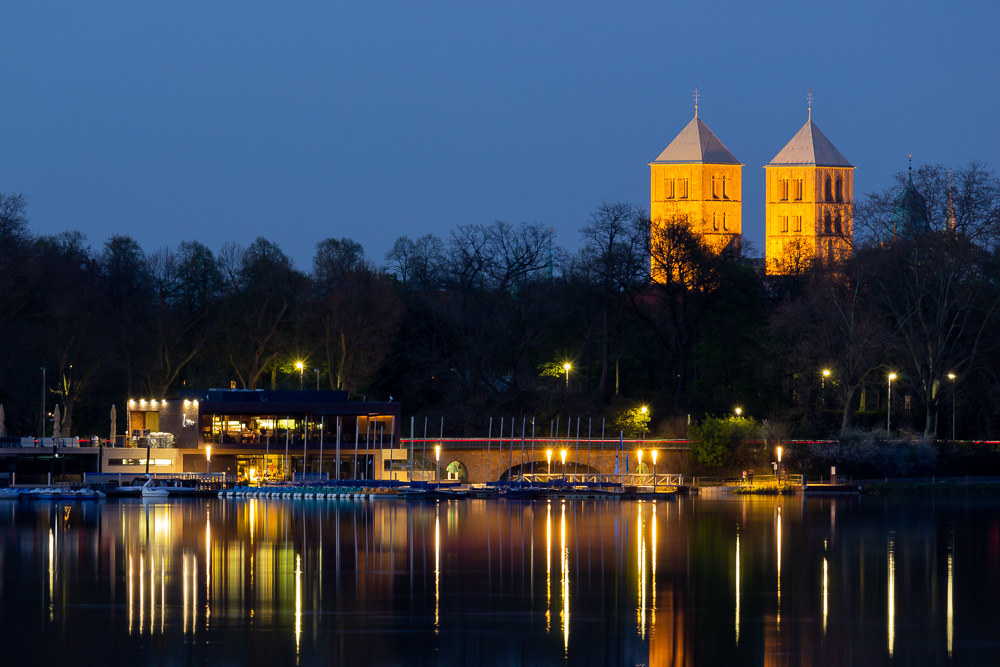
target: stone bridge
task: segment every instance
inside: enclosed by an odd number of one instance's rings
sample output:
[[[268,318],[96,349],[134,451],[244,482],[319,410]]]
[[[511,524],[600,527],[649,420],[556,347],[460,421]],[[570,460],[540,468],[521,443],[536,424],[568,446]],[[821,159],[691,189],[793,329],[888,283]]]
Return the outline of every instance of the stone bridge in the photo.
[[[684,472],[687,468],[688,440],[605,440],[547,439],[543,438],[504,440],[480,438],[456,439],[401,439],[399,447],[408,452],[412,446],[416,462],[413,468],[430,467],[424,479],[435,480],[435,448],[440,446],[441,479],[456,478],[469,483],[500,482],[522,474],[610,474],[627,472],[634,473],[639,472],[639,452],[642,451],[641,465],[644,472],[653,472],[652,451],[657,451],[656,470],[658,474]],[[565,467],[562,457],[565,450]],[[419,472],[413,476],[420,479]]]

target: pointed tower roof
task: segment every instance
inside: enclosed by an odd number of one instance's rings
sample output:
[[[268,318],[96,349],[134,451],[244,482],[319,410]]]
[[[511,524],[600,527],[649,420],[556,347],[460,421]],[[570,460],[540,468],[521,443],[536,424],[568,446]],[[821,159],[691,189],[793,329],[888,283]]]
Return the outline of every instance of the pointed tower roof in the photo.
[[[734,164],[741,164],[700,118],[696,115],[659,156],[654,160],[652,164],[675,163]]]
[[[775,157],[767,166],[778,166],[801,165],[833,167],[846,167],[853,168],[853,166],[837,149],[812,121],[810,112],[810,118],[807,122]]]

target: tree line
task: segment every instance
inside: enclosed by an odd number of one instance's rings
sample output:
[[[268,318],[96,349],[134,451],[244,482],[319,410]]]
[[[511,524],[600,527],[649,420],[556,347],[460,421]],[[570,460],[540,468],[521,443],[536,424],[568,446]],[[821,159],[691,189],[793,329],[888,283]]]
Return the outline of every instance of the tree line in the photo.
[[[128,235],[114,235],[96,248],[78,231],[36,236],[30,230],[27,198],[0,193],[0,394],[10,435],[39,434],[42,402],[61,405],[63,434],[104,434],[110,405],[134,396],[167,397],[184,388],[340,389],[356,400],[400,400],[407,415],[445,416],[450,435],[483,434],[490,415],[603,418],[609,431],[683,438],[704,418],[741,412],[764,424],[772,438],[829,438],[858,429],[890,428],[928,437],[950,437],[953,418],[959,438],[996,438],[998,431],[998,305],[1000,301],[1000,182],[994,172],[975,162],[954,171],[928,164],[912,174],[926,204],[927,227],[916,234],[898,230],[897,196],[903,185],[866,196],[855,207],[851,258],[834,266],[802,261],[788,276],[767,277],[760,254],[747,242],[709,248],[686,219],[651,222],[643,209],[627,202],[604,202],[581,224],[579,250],[571,253],[557,245],[552,230],[542,223],[460,225],[447,236],[399,237],[379,263],[348,237],[317,242],[310,270],[299,269],[274,241],[229,242],[217,252],[194,240],[149,252]],[[894,372],[891,407],[885,403],[890,372]],[[649,406],[640,427],[635,417],[639,405]]]

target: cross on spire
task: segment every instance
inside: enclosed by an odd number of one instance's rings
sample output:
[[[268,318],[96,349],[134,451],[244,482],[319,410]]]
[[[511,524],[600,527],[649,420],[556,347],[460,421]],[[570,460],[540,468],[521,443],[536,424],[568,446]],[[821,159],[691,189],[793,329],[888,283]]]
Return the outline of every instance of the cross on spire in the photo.
[[[912,171],[912,153],[908,153],[908,157],[909,165],[908,169],[911,173]]]
[[[698,105],[700,96],[697,85],[694,90],[693,98],[695,103],[695,117],[698,117]]]
[[[812,90],[807,88],[807,100],[809,119],[811,122],[811,116],[813,97]]]

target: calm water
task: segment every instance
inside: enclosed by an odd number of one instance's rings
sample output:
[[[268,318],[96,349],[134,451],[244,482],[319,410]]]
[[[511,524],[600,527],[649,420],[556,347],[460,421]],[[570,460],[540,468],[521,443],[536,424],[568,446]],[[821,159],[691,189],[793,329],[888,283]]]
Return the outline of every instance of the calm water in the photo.
[[[1000,659],[1000,511],[996,501],[893,501],[866,499],[685,499],[656,503],[593,501],[512,502],[474,500],[410,504],[398,501],[223,500],[68,502],[0,502],[0,627],[4,664],[219,664],[471,665],[870,664],[996,664]]]

